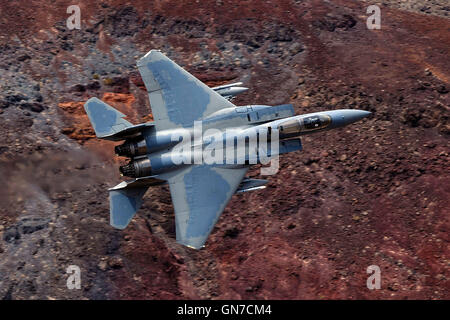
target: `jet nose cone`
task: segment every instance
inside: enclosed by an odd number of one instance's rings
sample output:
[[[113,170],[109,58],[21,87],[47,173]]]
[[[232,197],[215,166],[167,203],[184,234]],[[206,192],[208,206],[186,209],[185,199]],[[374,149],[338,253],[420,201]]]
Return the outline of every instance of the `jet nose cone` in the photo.
[[[358,114],[359,120],[366,117],[370,116],[372,113],[372,112],[364,110],[353,110],[356,111]]]
[[[352,123],[356,122],[362,119],[371,115],[371,112],[363,110],[356,110],[347,109],[343,110],[337,110],[333,111],[330,115],[332,119],[331,123],[334,128],[339,127],[345,126]]]

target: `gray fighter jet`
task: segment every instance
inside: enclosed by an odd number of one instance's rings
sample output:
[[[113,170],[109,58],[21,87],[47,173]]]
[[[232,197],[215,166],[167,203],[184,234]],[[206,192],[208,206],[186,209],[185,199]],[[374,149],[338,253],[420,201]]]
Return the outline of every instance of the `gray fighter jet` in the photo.
[[[303,149],[299,136],[345,126],[370,115],[368,111],[343,109],[295,116],[293,106],[288,104],[276,106],[257,105],[235,106],[230,100],[235,96],[247,90],[238,83],[212,88],[207,86],[167,57],[158,50],[151,50],[136,63],[148,92],[154,121],[135,125],[124,119],[125,115],[98,99],[93,97],[86,102],[85,109],[98,138],[125,142],[115,147],[116,154],[130,158],[129,163],[120,167],[121,175],[133,178],[110,189],[110,223],[114,228],[125,229],[142,203],[142,198],[149,187],[168,183],[174,207],[177,242],[195,249],[203,247],[214,226],[233,194],[263,188],[267,180],[245,178],[248,168],[254,164],[267,163],[282,154]],[[208,157],[204,157],[206,150]]]

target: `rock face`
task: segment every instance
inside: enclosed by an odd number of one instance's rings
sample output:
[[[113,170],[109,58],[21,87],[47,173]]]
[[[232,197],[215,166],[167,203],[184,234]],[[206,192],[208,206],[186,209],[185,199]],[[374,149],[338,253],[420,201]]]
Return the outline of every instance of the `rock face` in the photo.
[[[82,24],[81,30],[66,30],[66,1],[35,6],[0,0],[4,20],[0,20],[0,175],[5,182],[0,197],[0,299],[107,298],[130,299],[346,299],[449,299],[449,145],[450,70],[449,63],[450,23],[439,1],[387,1],[382,7],[382,30],[366,30],[366,3],[347,0],[319,1],[169,1],[157,2],[85,1],[81,8]],[[235,105],[292,103],[298,114],[340,108],[355,108],[373,111],[372,118],[346,128],[303,138],[304,151],[281,157],[279,173],[269,177],[268,189],[233,196],[203,250],[195,251],[177,245],[170,194],[167,187],[153,188],[145,195],[143,206],[125,231],[110,228],[107,188],[120,182],[117,166],[123,159],[113,158],[113,143],[97,141],[83,111],[83,102],[95,95],[127,115],[132,123],[152,120],[147,94],[135,66],[135,60],[154,47],[162,50],[207,84],[213,85],[242,80],[250,90],[235,100]],[[81,267],[82,290],[68,290],[66,268],[72,264]],[[381,268],[381,290],[368,290],[366,268],[374,264]],[[259,177],[259,168],[254,168],[249,176]]]

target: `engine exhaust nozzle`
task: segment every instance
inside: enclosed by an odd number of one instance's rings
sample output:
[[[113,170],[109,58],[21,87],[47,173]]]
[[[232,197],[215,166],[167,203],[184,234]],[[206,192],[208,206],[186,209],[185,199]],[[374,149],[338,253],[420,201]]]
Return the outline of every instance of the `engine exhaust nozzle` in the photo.
[[[139,141],[127,141],[124,143],[115,147],[115,153],[119,156],[133,157],[146,154],[147,152],[147,147],[146,143],[144,139],[143,139]]]
[[[152,172],[151,168],[150,161],[147,157],[143,159],[135,160],[136,161],[131,161],[127,164],[119,167],[119,170],[123,176],[133,177],[134,178],[150,176]]]

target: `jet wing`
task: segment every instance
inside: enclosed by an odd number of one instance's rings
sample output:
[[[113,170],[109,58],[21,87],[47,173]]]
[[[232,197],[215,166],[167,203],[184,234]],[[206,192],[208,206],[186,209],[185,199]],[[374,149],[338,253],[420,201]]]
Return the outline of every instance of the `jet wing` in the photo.
[[[194,121],[199,121],[215,112],[224,108],[235,107],[232,103],[210,88],[167,57],[158,50],[151,50],[137,62],[138,68],[148,92],[152,111],[155,122],[156,129],[158,130],[193,126]]]
[[[231,197],[235,193],[246,173],[249,168],[231,169],[205,165],[194,165],[189,167],[181,169],[174,173],[168,180],[175,211],[176,235],[177,242],[192,248],[199,249],[203,246],[217,221]]]

